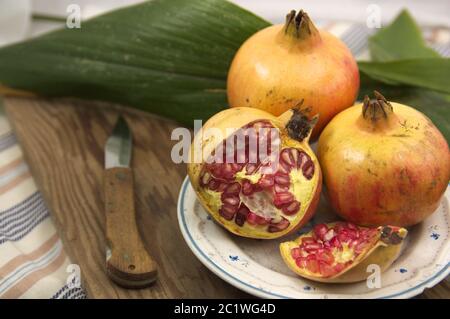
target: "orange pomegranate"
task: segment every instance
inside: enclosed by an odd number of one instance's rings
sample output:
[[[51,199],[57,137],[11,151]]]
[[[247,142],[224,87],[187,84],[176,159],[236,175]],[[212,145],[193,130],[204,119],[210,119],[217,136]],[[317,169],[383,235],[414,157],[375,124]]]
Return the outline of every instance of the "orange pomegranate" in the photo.
[[[310,118],[319,113],[319,120],[313,131],[313,137],[317,136],[334,115],[353,104],[356,98],[359,87],[359,74],[356,62],[348,48],[339,39],[327,32],[316,28],[306,13],[301,11],[297,14],[292,10],[287,16],[285,25],[276,25],[268,27],[258,32],[251,37],[241,46],[233,60],[228,74],[227,85],[228,102],[231,107],[255,107],[269,112],[277,116],[292,108],[300,108],[309,113]]]
[[[409,226],[419,223],[436,210],[447,187],[450,176],[450,156],[448,144],[440,132],[426,116],[413,108],[399,103],[389,102],[379,93],[375,92],[375,99],[365,98],[364,103],[346,109],[335,117],[324,130],[320,137],[318,145],[318,155],[323,172],[329,198],[334,209],[343,218],[359,225],[382,225]]]

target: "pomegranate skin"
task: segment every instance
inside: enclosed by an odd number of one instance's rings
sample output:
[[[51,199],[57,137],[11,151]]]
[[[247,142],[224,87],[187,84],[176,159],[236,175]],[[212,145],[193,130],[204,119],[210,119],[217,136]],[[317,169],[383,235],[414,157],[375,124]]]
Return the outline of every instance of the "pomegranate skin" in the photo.
[[[362,104],[354,106],[338,114],[324,130],[319,140],[318,155],[323,171],[328,196],[335,211],[343,218],[359,225],[370,226],[384,225],[409,226],[419,223],[429,216],[436,210],[447,187],[450,176],[450,160],[448,144],[440,132],[426,116],[411,107],[396,103],[390,103],[393,111],[373,122],[362,115]]]
[[[332,117],[344,109],[353,105],[358,93],[360,81],[357,64],[350,51],[343,42],[326,31],[314,29],[314,36],[298,38],[285,34],[285,25],[273,25],[258,32],[251,37],[241,46],[233,60],[228,74],[227,85],[228,100],[230,107],[253,107],[262,109],[277,116],[289,109],[294,108],[309,109],[310,117],[319,114],[319,120],[312,133],[312,138],[316,138]]]
[[[233,234],[244,237],[262,239],[272,239],[281,237],[296,231],[308,222],[315,212],[319,202],[322,185],[322,176],[320,166],[318,161],[308,144],[309,136],[301,142],[287,137],[284,128],[286,124],[293,114],[291,110],[287,111],[279,117],[258,109],[245,107],[228,109],[218,113],[212,117],[203,125],[202,130],[205,131],[212,128],[222,132],[225,139],[233,133],[232,129],[238,129],[254,121],[269,121],[279,128],[283,142],[283,146],[295,147],[303,149],[310,155],[315,167],[315,172],[313,178],[307,183],[310,190],[310,195],[307,200],[301,203],[301,210],[290,220],[291,224],[287,228],[277,232],[268,232],[265,227],[254,227],[245,223],[241,226],[237,225],[233,219],[228,220],[222,216],[212,198],[201,184],[201,176],[205,163],[192,161],[195,157],[194,152],[195,145],[201,145],[203,154],[211,154],[218,144],[222,143],[223,139],[216,138],[216,136],[210,136],[202,143],[200,142],[202,138],[200,132],[196,135],[192,144],[190,153],[191,163],[188,164],[188,174],[192,186],[196,193],[198,199],[202,206],[215,221]]]

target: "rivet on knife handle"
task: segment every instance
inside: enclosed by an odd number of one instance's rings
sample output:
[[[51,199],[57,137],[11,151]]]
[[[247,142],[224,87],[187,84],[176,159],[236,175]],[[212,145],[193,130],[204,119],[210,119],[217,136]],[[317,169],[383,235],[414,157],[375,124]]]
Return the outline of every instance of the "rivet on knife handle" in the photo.
[[[106,237],[110,250],[107,255],[107,273],[110,278],[119,285],[128,288],[138,288],[145,287],[151,284],[156,280],[157,274],[157,269],[155,263],[147,252],[140,237],[136,224],[133,185],[133,174],[131,169],[126,167],[114,167],[106,170],[104,179],[106,222]]]

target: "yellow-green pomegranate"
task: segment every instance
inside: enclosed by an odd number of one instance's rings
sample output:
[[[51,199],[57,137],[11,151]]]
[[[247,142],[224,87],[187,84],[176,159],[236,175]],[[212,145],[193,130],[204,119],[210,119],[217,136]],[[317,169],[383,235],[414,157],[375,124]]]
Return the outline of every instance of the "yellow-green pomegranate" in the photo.
[[[221,225],[232,233],[245,237],[267,239],[277,238],[292,232],[306,223],[314,213],[318,203],[322,183],[319,163],[308,144],[312,127],[306,116],[290,110],[278,117],[258,109],[245,107],[228,109],[217,114],[207,121],[200,132],[196,135],[191,148],[191,159],[195,158],[196,147],[200,146],[203,156],[200,162],[192,160],[188,167],[189,178],[200,202],[208,213]],[[272,151],[266,155],[260,152],[264,145]],[[210,129],[214,129],[217,134],[205,134]],[[237,142],[238,137],[243,137],[240,147]]]

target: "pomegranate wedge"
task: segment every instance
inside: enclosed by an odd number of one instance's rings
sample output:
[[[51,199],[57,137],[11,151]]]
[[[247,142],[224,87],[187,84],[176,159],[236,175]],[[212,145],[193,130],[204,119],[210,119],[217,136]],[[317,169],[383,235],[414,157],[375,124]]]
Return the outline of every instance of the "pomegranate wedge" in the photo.
[[[289,268],[302,277],[321,282],[344,283],[354,282],[366,280],[371,273],[367,271],[367,267],[372,264],[378,265],[381,272],[385,271],[394,261],[398,256],[407,233],[406,229],[393,226],[383,226],[372,228],[360,227],[347,222],[338,222],[327,224],[317,224],[311,232],[301,236],[294,241],[281,243],[280,248],[281,256]]]
[[[308,143],[313,123],[304,115],[297,111],[289,111],[278,117],[254,108],[232,108],[218,113],[206,122],[201,131],[195,138],[191,148],[191,159],[195,158],[195,148],[199,147],[203,156],[200,162],[192,162],[188,164],[188,172],[190,180],[200,202],[208,213],[220,224],[232,233],[245,237],[267,239],[278,238],[297,229],[306,223],[313,214],[317,206],[322,184],[319,164]],[[219,133],[206,136],[207,129],[212,129]]]

